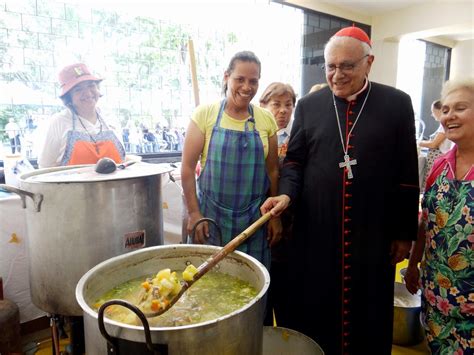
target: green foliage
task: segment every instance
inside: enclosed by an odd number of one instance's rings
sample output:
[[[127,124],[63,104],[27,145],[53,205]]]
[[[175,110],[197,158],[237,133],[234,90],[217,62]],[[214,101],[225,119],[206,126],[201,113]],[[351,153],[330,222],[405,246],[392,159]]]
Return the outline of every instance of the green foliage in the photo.
[[[100,28],[112,27],[116,27],[116,26],[118,22],[118,16],[116,12],[111,12],[104,10],[98,10],[94,9],[93,8],[92,13],[94,19],[94,23]]]
[[[172,120],[173,118],[173,114],[171,109],[163,109],[162,114],[163,118],[166,120],[168,128],[169,127],[171,127]]]
[[[106,74],[95,68],[91,69],[105,75],[104,86],[119,87],[113,92],[132,92],[131,100],[123,99],[115,110],[123,127],[129,120],[138,122],[143,118],[149,126],[154,124],[151,112],[156,115],[155,119],[165,119],[169,128],[174,126],[173,121],[183,116],[181,109],[167,109],[166,99],[162,94],[182,96],[181,90],[191,90],[191,77],[188,58],[188,41],[195,32],[195,28],[190,25],[155,19],[147,16],[136,16],[117,10],[89,7],[88,10],[74,5],[64,4],[65,26],[73,26],[77,32],[77,38],[73,35],[68,35],[66,40],[64,34],[58,33],[47,36],[43,33],[42,43],[54,53],[55,49],[77,42],[79,46],[92,40],[93,46],[82,51],[77,48],[67,47],[75,61],[90,61],[88,49],[93,51],[97,45],[104,57]],[[197,58],[198,80],[208,86],[213,85],[219,93],[222,79],[222,54],[228,44],[233,44],[238,41],[235,33],[224,33],[210,38],[200,34],[195,43]],[[34,65],[12,66],[0,73],[0,81],[21,81],[31,88],[45,92],[52,97],[56,96],[57,84],[53,85],[52,69],[39,63]],[[0,127],[8,122],[8,118],[12,115],[19,121],[23,118],[26,111],[24,106],[15,106],[1,109]],[[7,36],[0,36],[0,56],[7,62],[17,48],[10,43]],[[149,98],[153,93],[153,98],[163,97],[160,107],[164,107],[158,115],[153,107],[149,107],[148,102],[136,102],[140,97],[137,92],[144,92],[142,97]],[[24,31],[24,37],[18,37],[18,44],[26,46],[31,41],[37,39],[37,33]],[[45,6],[41,15],[54,17],[52,8]],[[27,0],[32,9],[36,9],[36,0]],[[0,18],[0,25],[6,28],[6,21]],[[187,107],[185,102],[180,107]]]
[[[233,44],[237,43],[237,35],[234,33],[232,32],[227,35],[227,39],[228,43]]]

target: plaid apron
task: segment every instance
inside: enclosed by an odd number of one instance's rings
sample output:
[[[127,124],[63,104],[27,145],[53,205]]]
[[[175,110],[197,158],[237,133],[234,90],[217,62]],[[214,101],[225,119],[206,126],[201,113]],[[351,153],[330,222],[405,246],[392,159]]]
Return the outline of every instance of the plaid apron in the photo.
[[[249,112],[250,116],[245,123],[245,131],[236,131],[220,127],[221,120],[227,100],[222,100],[218,116],[211,135],[205,167],[198,180],[199,191],[198,196],[202,215],[215,220],[222,230],[222,243],[226,244],[244,230],[261,216],[259,208],[265,199],[269,188],[269,180],[266,170],[263,144],[258,132],[255,128],[255,120],[253,116],[253,107],[249,105]],[[269,268],[270,264],[270,251],[266,237],[266,227],[262,227],[237,249],[254,257]],[[219,245],[219,237],[212,224],[209,224],[210,232],[208,244]]]

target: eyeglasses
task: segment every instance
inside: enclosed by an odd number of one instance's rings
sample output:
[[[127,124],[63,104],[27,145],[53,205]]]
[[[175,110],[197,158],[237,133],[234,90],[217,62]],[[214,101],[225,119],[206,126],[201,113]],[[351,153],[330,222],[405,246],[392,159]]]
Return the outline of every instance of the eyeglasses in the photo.
[[[344,62],[338,65],[332,64],[324,64],[322,65],[322,69],[326,71],[328,73],[333,73],[338,69],[344,73],[348,74],[353,72],[355,68],[358,64],[360,62],[365,58],[369,56],[369,54],[367,54],[363,56],[363,57],[356,61],[351,63],[349,62]]]

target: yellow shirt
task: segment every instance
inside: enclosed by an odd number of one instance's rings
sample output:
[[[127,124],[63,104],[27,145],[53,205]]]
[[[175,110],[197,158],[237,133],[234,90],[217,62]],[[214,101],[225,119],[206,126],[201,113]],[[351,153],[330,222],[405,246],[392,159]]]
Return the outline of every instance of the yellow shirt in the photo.
[[[205,143],[203,151],[201,155],[201,168],[204,168],[207,157],[208,150],[212,132],[217,120],[221,102],[220,101],[213,104],[201,105],[196,108],[192,116],[192,120],[196,123],[200,130],[205,136]],[[258,132],[263,144],[265,159],[268,154],[268,139],[276,133],[277,129],[276,121],[270,112],[257,106],[252,105],[254,113],[255,124],[255,128]],[[239,131],[245,131],[245,120],[239,120],[235,119],[223,112],[220,124],[220,127],[227,129]],[[249,130],[253,129],[253,125],[249,123]]]

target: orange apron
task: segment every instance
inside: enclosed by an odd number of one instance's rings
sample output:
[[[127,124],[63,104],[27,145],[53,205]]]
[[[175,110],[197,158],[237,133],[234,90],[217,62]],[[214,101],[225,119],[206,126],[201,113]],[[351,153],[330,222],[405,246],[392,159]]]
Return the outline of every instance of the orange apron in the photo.
[[[117,163],[123,162],[125,155],[125,151],[123,146],[116,136],[113,131],[108,128],[98,113],[98,119],[101,125],[101,129],[99,133],[95,134],[90,134],[80,120],[80,122],[83,126],[86,132],[80,132],[75,129],[77,120],[81,119],[73,112],[73,129],[67,133],[67,138],[66,149],[61,162],[61,166],[68,165],[95,164],[100,158],[107,157],[112,159]]]

